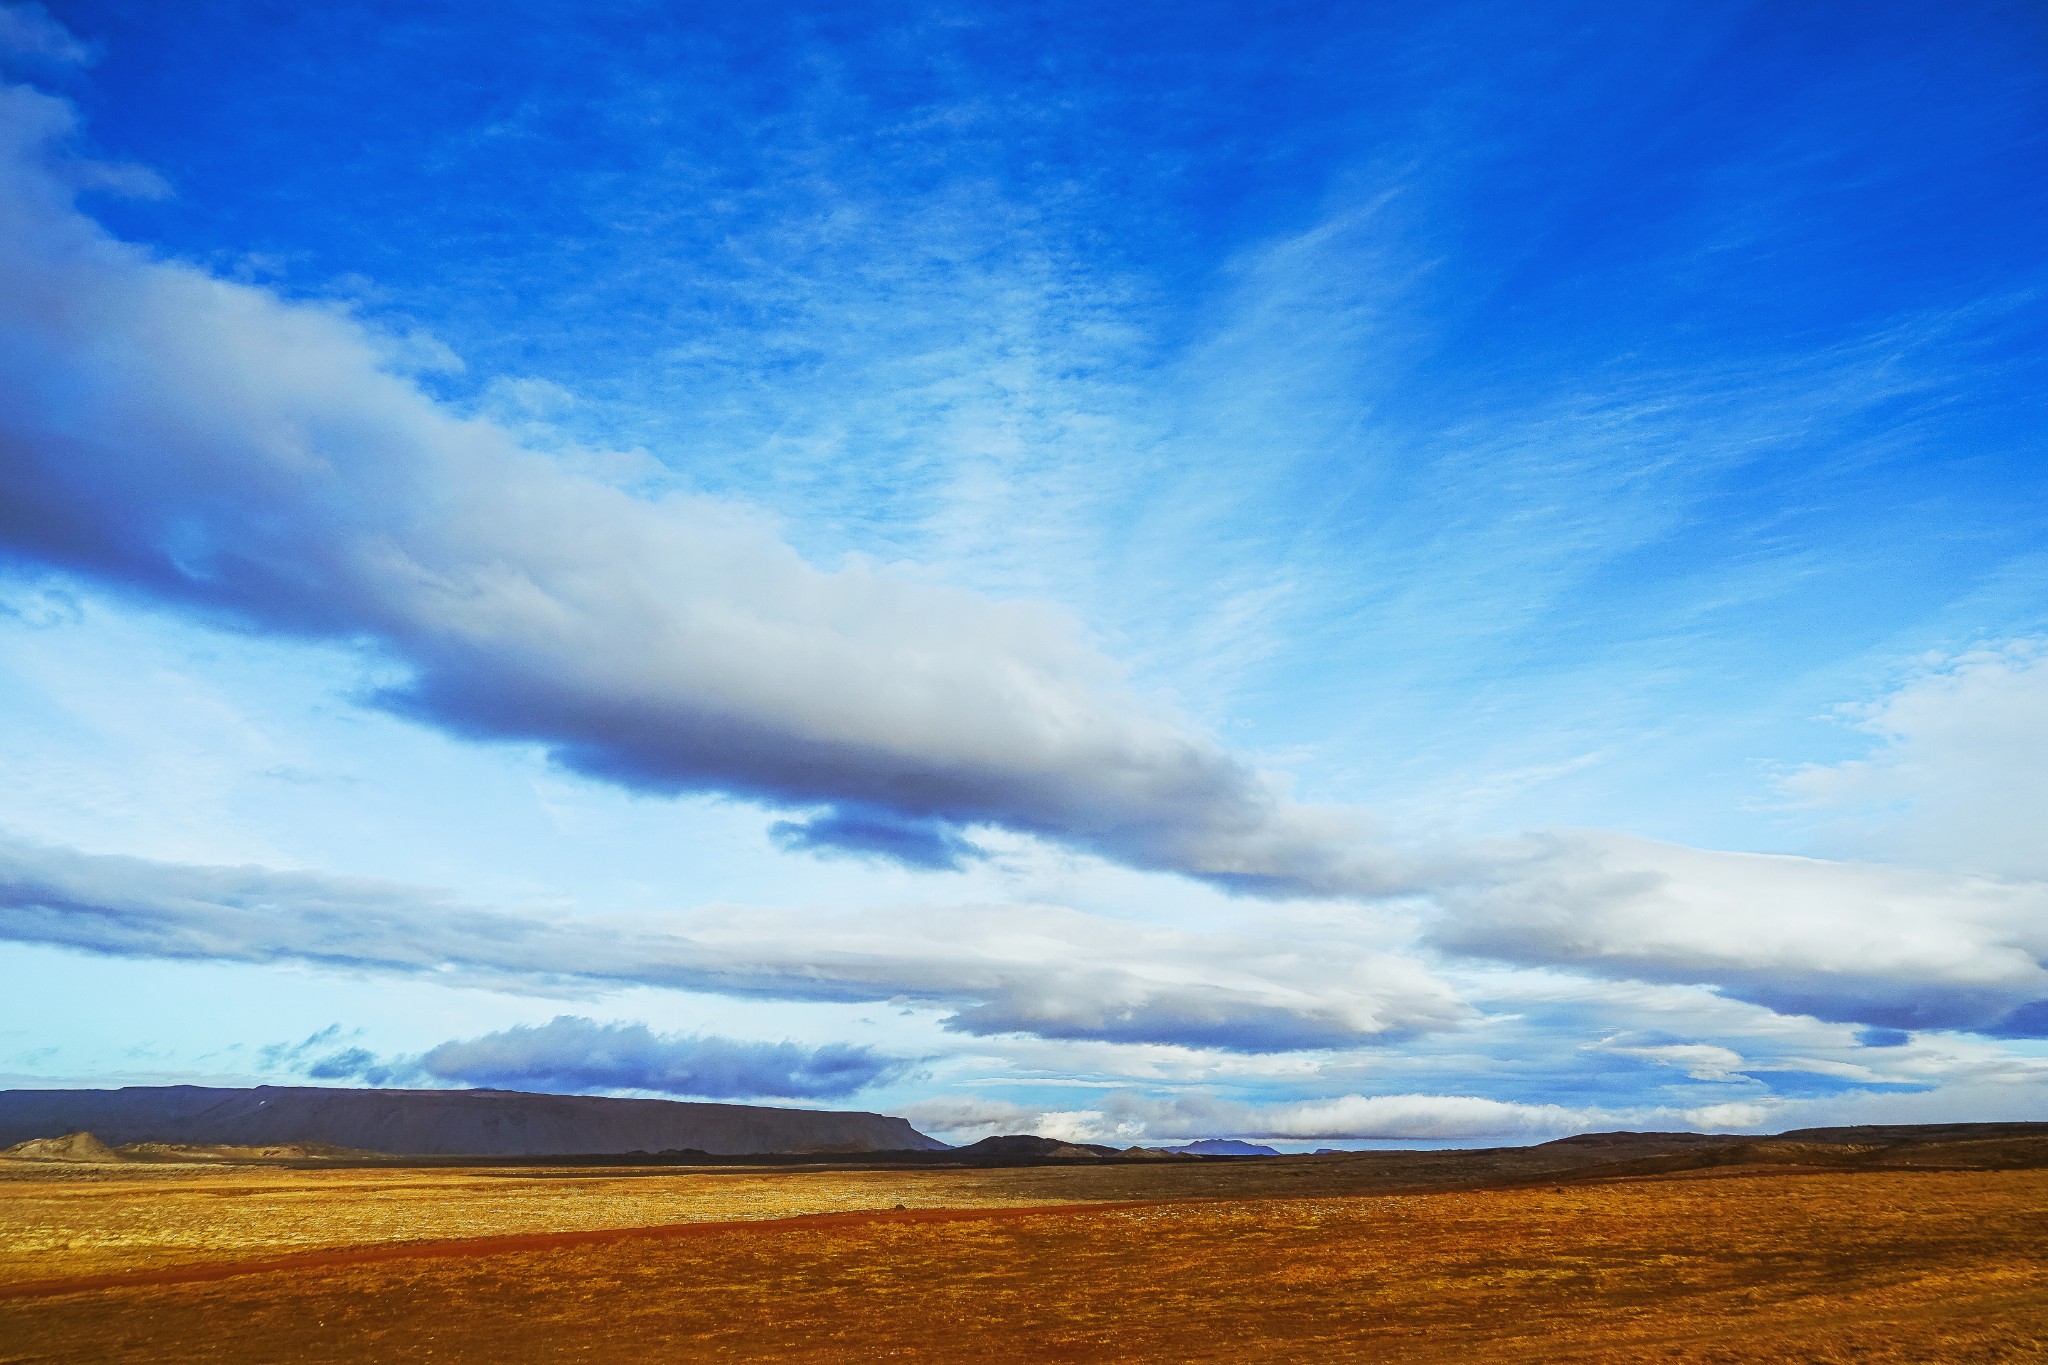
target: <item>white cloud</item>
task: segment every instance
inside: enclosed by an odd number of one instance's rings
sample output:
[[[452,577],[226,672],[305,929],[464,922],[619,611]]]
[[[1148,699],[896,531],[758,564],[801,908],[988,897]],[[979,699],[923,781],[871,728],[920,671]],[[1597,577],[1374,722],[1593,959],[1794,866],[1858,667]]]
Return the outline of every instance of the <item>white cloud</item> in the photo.
[[[1229,1136],[1287,1139],[1377,1139],[1452,1140],[1554,1137],[1582,1130],[1599,1122],[1598,1111],[1550,1104],[1525,1104],[1472,1096],[1409,1094],[1372,1096],[1356,1095],[1262,1106],[1215,1104],[1184,1098],[1147,1120],[1148,1132],[1171,1128],[1186,1135],[1205,1130]]]
[[[969,1097],[940,1097],[894,1107],[894,1113],[907,1119],[919,1131],[941,1135],[958,1145],[992,1135],[1025,1133],[1072,1143],[1130,1143],[1143,1135],[1140,1125],[1109,1120],[1100,1109],[1057,1110]]]
[[[408,675],[382,698],[388,706],[470,738],[537,742],[572,769],[643,791],[708,790],[824,812],[784,830],[786,843],[948,866],[971,854],[958,831],[979,822],[1035,834],[1139,866],[1202,876],[1239,889],[1344,893],[1379,890],[1414,878],[1359,811],[1296,806],[1281,788],[1131,689],[1070,617],[1043,603],[997,600],[914,581],[857,561],[832,572],[810,565],[746,508],[677,492],[643,499],[520,444],[503,425],[449,411],[391,367],[392,345],[342,314],[160,260],[113,239],[76,209],[55,151],[72,129],[68,105],[24,88],[0,89],[0,334],[0,546],[19,559],[88,576],[212,620],[271,634],[363,642]]]
[[[922,1130],[986,1136],[989,1132],[1028,1132],[1070,1140],[1121,1144],[1207,1137],[1290,1140],[1539,1140],[1581,1131],[1613,1117],[1601,1110],[1515,1103],[1464,1095],[1347,1095],[1334,1098],[1266,1104],[1243,1103],[1199,1093],[1160,1097],[1116,1090],[1092,1108],[1054,1110],[973,1098],[937,1099],[903,1109]]]
[[[89,65],[97,56],[92,47],[80,40],[49,14],[45,6],[39,3],[0,3],[0,56],[66,65]]]
[[[1777,1106],[1754,1102],[1732,1101],[1697,1107],[1683,1111],[1684,1117],[1691,1126],[1701,1131],[1753,1131],[1761,1129],[1777,1111]]]
[[[1835,817],[1833,836],[1847,846],[1877,857],[2019,877],[2048,878],[2048,661],[2048,647],[2024,640],[1938,662],[1876,703],[1846,709],[1845,715],[1877,740],[1873,753],[1859,759],[1800,768],[1782,781],[1782,789],[1800,804]]]
[[[1493,881],[1443,892],[1444,917],[1429,933],[1446,950],[1532,965],[1553,965],[1643,980],[1712,984],[1731,995],[1787,1013],[1898,1028],[1968,1028],[2023,1033],[2048,1032],[2041,1003],[2048,996],[2048,884],[1784,856],[1712,852],[1608,833],[1580,832],[1533,837],[1519,857],[1501,857]]]
[[[1732,1049],[1712,1044],[1655,1044],[1631,1045],[1608,1039],[1592,1046],[1598,1050],[1643,1058],[1661,1065],[1680,1068],[1692,1079],[1715,1081],[1734,1078],[1744,1065],[1743,1057]]]
[[[1454,1025],[1471,1010],[1418,960],[1305,931],[1292,936],[1192,931],[1141,925],[1052,906],[966,906],[825,917],[743,907],[712,907],[672,916],[553,918],[477,908],[397,883],[250,867],[204,867],[91,855],[0,838],[0,938],[129,957],[307,963],[351,970],[438,976],[530,993],[575,993],[641,985],[780,999],[915,1002],[949,1009],[945,1026],[961,1033],[1202,1045],[1255,1052],[1346,1046]]]
[[[1518,1103],[1460,1094],[1345,1095],[1326,1099],[1251,1104],[1196,1093],[1162,1097],[1117,1090],[1086,1109],[1055,1109],[968,1097],[942,1097],[898,1107],[922,1131],[944,1133],[957,1142],[997,1133],[1026,1132],[1067,1140],[1127,1145],[1211,1137],[1287,1142],[1384,1141],[1525,1144],[1591,1131],[1631,1130],[1753,1133],[1842,1124],[2024,1120],[2038,1116],[2048,1068],[2037,1067],[1995,1082],[1980,1080],[1919,1094],[1853,1092],[1823,1099],[1742,1099],[1687,1106],[1576,1106]]]
[[[893,1112],[922,1132],[945,1135],[947,1139],[959,1143],[993,1135],[1034,1131],[1045,1110],[1006,1101],[966,1097],[941,1096],[894,1106]]]
[[[333,309],[303,307],[115,242],[73,207],[70,190],[101,173],[53,158],[72,117],[59,101],[9,88],[0,104],[0,549],[258,633],[361,642],[407,674],[386,703],[462,736],[539,743],[567,766],[642,791],[714,790],[813,812],[782,829],[786,845],[940,866],[973,858],[977,823],[1243,889],[1356,895],[1421,884],[1444,869],[1391,850],[1361,812],[1309,807],[1132,686],[1075,621],[1053,607],[949,590],[862,562],[820,568],[744,507],[680,493],[635,497],[650,472],[642,456],[570,449],[546,433],[574,396],[529,379],[488,386],[481,420],[432,401],[408,376],[461,363],[428,336],[381,337]],[[1247,1050],[1342,1047],[1452,1026],[1471,1011],[1415,958],[1361,948],[1346,933],[1185,933],[1031,904],[823,917],[729,908],[644,920],[555,919],[474,909],[404,887],[299,873],[147,864],[0,845],[0,936],[128,955],[323,963],[350,970],[452,974],[528,990],[592,991],[632,983],[785,998],[905,1001],[942,1010],[960,1032]],[[1555,835],[1496,863],[1491,880],[1449,888],[1434,942],[1451,951],[1648,981],[1703,983],[1780,1010],[1901,1027],[2048,1031],[2048,891],[2017,878],[2048,875],[2037,831],[2048,800],[2048,662],[2018,645],[1954,661],[1858,716],[1881,743],[1874,756],[1788,778],[1801,800],[1863,820],[1871,848],[2016,880],[1695,850],[1602,834]],[[1669,504],[1668,484],[1637,475],[1640,422],[1667,407],[1661,391],[1635,405],[1561,407],[1556,420],[1603,416],[1624,435],[1598,465],[1611,490],[1557,535],[1507,535],[1481,593],[1396,571],[1399,627],[1439,621],[1460,641],[1579,569],[1598,538],[1647,534],[1611,506]],[[1181,1125],[1178,1135],[1472,1137],[1544,1132],[1597,1111],[1418,1093],[1264,1107],[1029,1111],[1064,1135]],[[1213,633],[1182,632],[1199,651],[1252,653],[1297,584],[1225,576]],[[1708,1081],[1729,1077],[1742,1055],[1707,1043],[1615,1047]],[[1581,472],[1543,441],[1514,436],[1523,464],[1469,463],[1485,481],[1515,467],[1539,491]],[[39,7],[0,7],[0,42],[27,32],[56,56]],[[1818,1059],[1805,1069],[1856,1081],[1876,1072]],[[1231,470],[1251,468],[1226,430]],[[1512,783],[1564,772],[1538,763]]]

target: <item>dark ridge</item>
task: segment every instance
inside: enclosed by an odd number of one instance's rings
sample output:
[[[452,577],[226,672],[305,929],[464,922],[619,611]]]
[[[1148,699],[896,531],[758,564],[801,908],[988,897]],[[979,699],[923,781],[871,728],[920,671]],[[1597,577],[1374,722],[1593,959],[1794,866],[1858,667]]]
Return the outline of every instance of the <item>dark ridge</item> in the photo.
[[[985,1138],[956,1150],[952,1155],[969,1160],[985,1158],[1004,1160],[1019,1159],[1097,1159],[1117,1156],[1121,1152],[1113,1146],[1085,1143],[1073,1143],[1032,1135],[1004,1135]]]
[[[1537,1145],[1547,1148],[1611,1148],[1638,1151],[1649,1148],[1678,1148],[1729,1143],[1749,1140],[1745,1135],[1668,1132],[1612,1131],[1582,1134],[1555,1140]]]
[[[1164,1147],[1157,1149],[1169,1153],[1205,1156],[1277,1156],[1282,1154],[1276,1149],[1262,1144],[1251,1143],[1236,1139],[1211,1138]]]
[[[715,1156],[762,1154],[863,1154],[885,1151],[945,1151],[947,1146],[916,1131],[906,1120],[869,1113],[482,1090],[400,1090],[287,1087],[222,1088],[171,1086],[92,1090],[0,1090],[0,1146],[87,1131],[111,1147],[139,1143],[255,1147],[314,1144],[403,1156],[566,1157],[691,1148]]]

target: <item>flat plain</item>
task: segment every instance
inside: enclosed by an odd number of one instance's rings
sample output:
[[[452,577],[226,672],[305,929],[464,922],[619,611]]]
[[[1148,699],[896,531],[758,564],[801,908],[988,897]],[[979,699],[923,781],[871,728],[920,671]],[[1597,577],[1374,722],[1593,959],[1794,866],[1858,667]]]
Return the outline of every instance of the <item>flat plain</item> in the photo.
[[[2048,1359],[2048,1174],[2032,1144],[1961,1144],[1893,1153],[1753,1144],[1729,1154],[1598,1160],[1612,1154],[1537,1148],[1486,1154],[1391,1153],[1217,1163],[1104,1163],[996,1169],[299,1168],[258,1163],[17,1168],[0,1173],[0,1361],[628,1361],[670,1359],[923,1360],[1996,1361]]]

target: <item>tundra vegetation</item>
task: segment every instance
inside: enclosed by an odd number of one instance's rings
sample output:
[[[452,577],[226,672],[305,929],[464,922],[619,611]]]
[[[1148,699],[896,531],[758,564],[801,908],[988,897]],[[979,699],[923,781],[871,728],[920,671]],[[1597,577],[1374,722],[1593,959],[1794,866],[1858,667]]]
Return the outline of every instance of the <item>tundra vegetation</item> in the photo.
[[[1163,1160],[1072,1149],[1008,1166],[806,1158],[785,1166],[525,1161],[423,1163],[356,1153],[43,1140],[0,1162],[0,1359],[8,1362],[712,1359],[1439,1360],[1964,1361],[2033,1360],[2048,1351],[2048,1124],[1815,1131],[1773,1139],[1607,1134],[1511,1149]]]

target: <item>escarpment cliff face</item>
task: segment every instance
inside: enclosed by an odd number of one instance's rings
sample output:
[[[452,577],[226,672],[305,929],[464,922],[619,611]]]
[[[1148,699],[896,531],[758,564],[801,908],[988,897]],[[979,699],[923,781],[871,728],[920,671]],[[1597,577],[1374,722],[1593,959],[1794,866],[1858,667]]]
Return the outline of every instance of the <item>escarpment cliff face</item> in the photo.
[[[104,1143],[226,1144],[252,1147],[315,1143],[395,1155],[444,1156],[568,1156],[692,1149],[715,1155],[824,1152],[845,1153],[946,1149],[902,1119],[869,1113],[481,1090],[398,1090],[283,1087],[226,1088],[171,1086],[91,1090],[0,1090],[0,1146],[88,1131]]]

